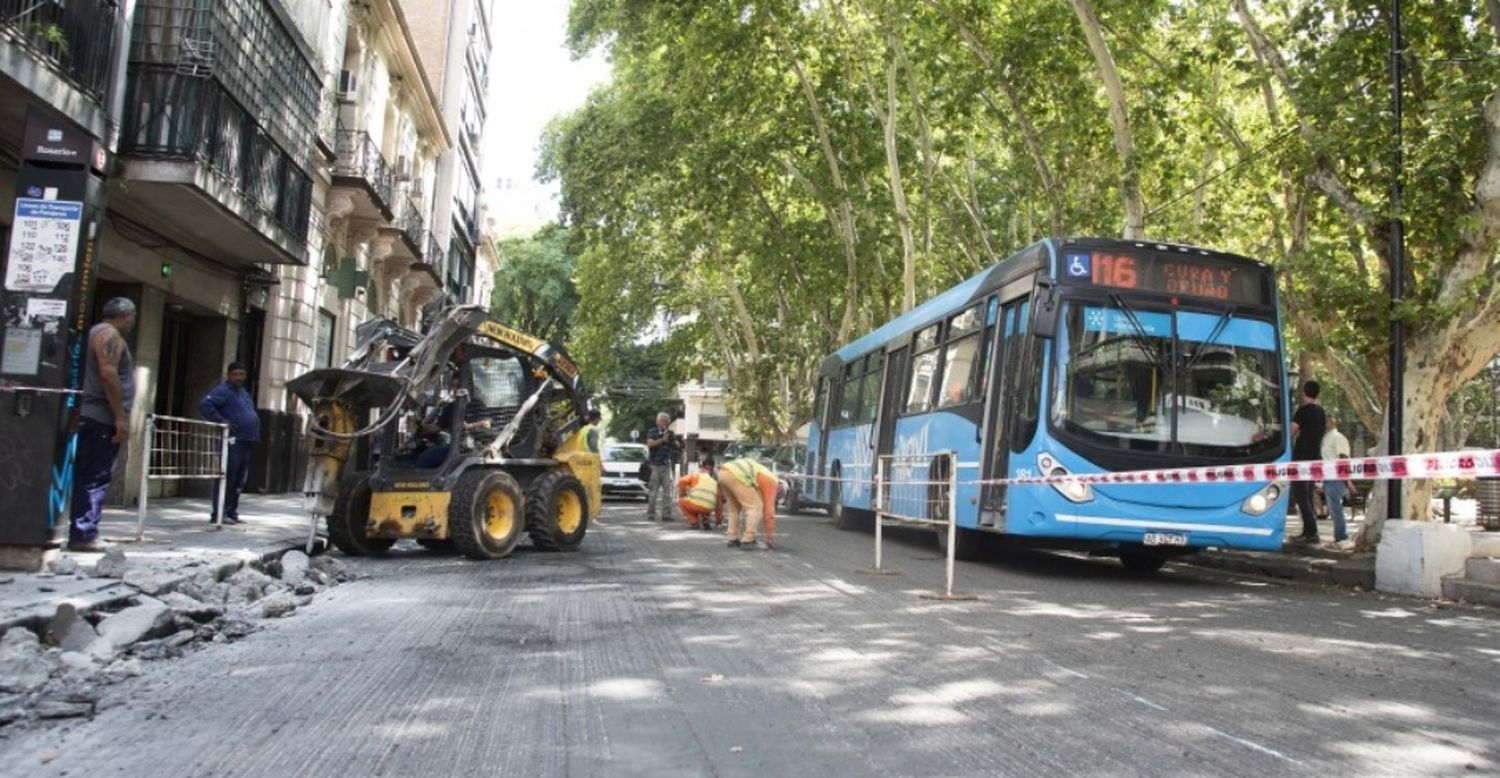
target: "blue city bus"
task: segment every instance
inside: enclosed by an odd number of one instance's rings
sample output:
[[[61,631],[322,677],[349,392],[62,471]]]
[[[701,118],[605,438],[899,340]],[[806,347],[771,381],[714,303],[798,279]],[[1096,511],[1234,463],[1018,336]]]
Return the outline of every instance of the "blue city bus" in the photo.
[[[1042,240],[906,312],[822,360],[808,442],[807,474],[800,502],[826,508],[841,529],[869,524],[875,506],[872,485],[879,457],[889,454],[920,461],[921,455],[954,452],[954,457],[934,457],[924,480],[941,485],[958,462],[955,555],[971,558],[1000,542],[1117,555],[1131,570],[1157,570],[1169,556],[1205,548],[1280,549],[1288,503],[1285,484],[1267,482],[1178,485],[980,485],[978,481],[1001,478],[1279,462],[1290,459],[1289,399],[1273,269],[1252,259],[1195,247],[1140,241],[1074,238]],[[945,519],[945,498],[920,505],[930,519]]]

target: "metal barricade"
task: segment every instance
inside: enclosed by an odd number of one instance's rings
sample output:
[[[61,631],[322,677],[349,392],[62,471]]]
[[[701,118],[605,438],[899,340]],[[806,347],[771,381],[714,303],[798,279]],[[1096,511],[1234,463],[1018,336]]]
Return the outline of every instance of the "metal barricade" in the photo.
[[[1478,477],[1476,484],[1476,494],[1478,506],[1478,520],[1483,529],[1489,531],[1500,531],[1500,477]]]
[[[201,420],[149,414],[145,424],[137,522],[137,542],[144,540],[144,524],[147,513],[151,480],[218,480],[214,513],[214,525],[222,527],[228,448],[229,444],[228,425]]]
[[[909,455],[883,455],[878,458],[874,500],[875,526],[875,566],[870,572],[877,574],[891,574],[883,568],[883,525],[888,521],[894,524],[938,527],[940,532],[946,532],[945,592],[921,595],[927,599],[954,600],[974,600],[975,596],[954,593],[954,579],[959,471],[966,468],[975,469],[978,465],[961,463],[954,451]]]

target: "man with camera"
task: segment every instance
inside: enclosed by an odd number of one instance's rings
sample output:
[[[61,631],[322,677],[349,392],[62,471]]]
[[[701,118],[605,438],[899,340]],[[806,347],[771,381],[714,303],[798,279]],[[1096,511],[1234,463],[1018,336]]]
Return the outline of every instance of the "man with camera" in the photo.
[[[648,488],[648,520],[656,520],[664,525],[671,520],[670,514],[673,501],[672,489],[675,481],[673,470],[680,444],[673,432],[669,429],[670,415],[664,412],[656,416],[656,425],[648,430],[645,443],[649,452],[650,476]]]

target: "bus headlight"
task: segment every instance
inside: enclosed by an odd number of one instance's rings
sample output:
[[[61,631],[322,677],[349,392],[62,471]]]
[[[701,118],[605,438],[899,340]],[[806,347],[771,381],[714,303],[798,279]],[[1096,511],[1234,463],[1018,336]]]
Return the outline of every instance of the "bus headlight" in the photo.
[[[1074,503],[1080,503],[1092,501],[1094,497],[1092,487],[1088,484],[1077,481],[1059,481],[1051,484],[1064,498]],[[1070,471],[1063,466],[1047,453],[1038,454],[1037,464],[1041,474],[1050,477],[1061,477],[1069,475]]]
[[[1283,485],[1279,482],[1274,482],[1253,494],[1242,503],[1242,510],[1249,515],[1256,516],[1262,515],[1272,508],[1279,499],[1284,489]]]

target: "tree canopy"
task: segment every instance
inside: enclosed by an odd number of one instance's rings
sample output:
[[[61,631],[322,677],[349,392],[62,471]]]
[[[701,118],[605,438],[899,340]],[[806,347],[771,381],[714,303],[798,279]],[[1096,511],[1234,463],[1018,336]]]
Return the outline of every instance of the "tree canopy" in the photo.
[[[574,282],[574,262],[568,252],[569,230],[557,225],[548,225],[530,237],[506,239],[498,242],[498,253],[501,260],[490,302],[492,313],[513,327],[554,342],[564,343],[571,330],[571,321],[581,296]]]
[[[819,358],[885,319],[1043,236],[1083,234],[1141,236],[1240,252],[1278,265],[1292,354],[1342,388],[1361,423],[1377,435],[1383,427],[1389,320],[1398,316],[1409,325],[1405,443],[1408,450],[1432,450],[1448,401],[1500,351],[1500,284],[1495,284],[1500,215],[1500,27],[1495,0],[1408,1],[1402,60],[1406,67],[1405,200],[1395,208],[1389,71],[1390,22],[1386,0],[806,0],[796,3],[646,0],[573,0],[569,39],[577,52],[605,49],[614,64],[613,79],[546,132],[541,175],[560,180],[583,299],[575,337],[580,358],[608,363],[613,349],[640,336],[662,312],[676,322],[668,341],[681,366],[724,374],[740,426],[770,437],[786,436],[808,418],[813,373]],[[1407,227],[1407,297],[1393,310],[1387,295],[1390,221],[1399,215]],[[1426,506],[1419,484],[1408,504]]]

